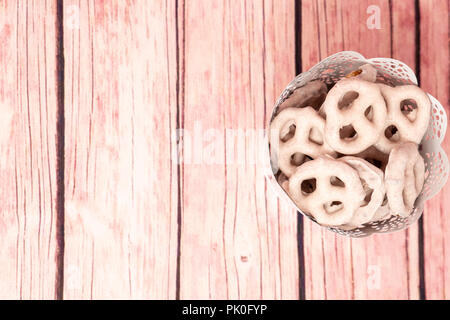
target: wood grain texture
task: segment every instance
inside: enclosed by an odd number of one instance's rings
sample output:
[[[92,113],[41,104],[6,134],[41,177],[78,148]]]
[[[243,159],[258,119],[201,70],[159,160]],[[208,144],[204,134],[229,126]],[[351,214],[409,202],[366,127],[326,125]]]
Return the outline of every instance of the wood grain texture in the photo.
[[[276,197],[266,184],[263,165],[258,161],[258,154],[262,147],[258,129],[263,129],[275,101],[284,87],[295,75],[294,1],[180,1],[179,5],[181,65],[182,73],[182,90],[180,94],[182,127],[193,136],[194,143],[183,141],[184,161],[182,165],[182,214],[180,258],[180,299],[297,299],[299,294],[296,217],[295,212],[279,203]],[[188,158],[189,144],[196,147]],[[196,130],[201,138],[195,140]]]
[[[56,0],[0,1],[0,127],[0,191],[3,197],[0,207],[0,299],[58,299],[58,275],[64,274],[63,299],[298,299],[304,292],[307,299],[419,299],[450,299],[450,221],[447,216],[449,184],[425,206],[422,239],[418,223],[404,231],[351,240],[328,231],[304,218],[298,233],[296,212],[279,200],[265,179],[263,131],[278,96],[295,75],[297,62],[305,71],[325,57],[342,50],[355,50],[368,57],[394,57],[416,69],[422,87],[437,98],[449,112],[449,0],[249,0],[245,1],[171,0],[64,0],[63,16],[57,17]],[[64,175],[65,251],[59,252],[57,233],[58,176]],[[381,29],[367,29],[368,6],[380,7]],[[57,45],[64,45],[64,83],[58,83]],[[57,170],[57,144],[64,139],[64,172]],[[64,110],[65,137],[58,130],[58,110]],[[57,35],[58,21],[64,22],[64,38],[60,44]],[[64,88],[64,104],[58,106],[57,93]],[[443,143],[446,153],[450,155],[449,137]],[[64,266],[58,269],[58,258],[64,254]],[[296,38],[301,40],[300,53],[296,52]]]
[[[421,86],[440,101],[447,113],[447,121],[450,113],[449,104],[450,104],[449,83],[450,72],[449,63],[450,59],[449,46],[449,2],[444,0],[421,1],[419,2],[420,14],[420,74]],[[448,196],[450,189],[448,181],[439,194],[427,202],[423,218],[424,232],[424,261],[425,283],[425,299],[450,299],[450,219],[448,213],[450,202]],[[450,155],[450,142],[448,130],[442,145],[447,155]]]
[[[419,299],[419,281],[417,225],[408,230],[391,234],[377,235],[362,239],[348,239],[332,233],[305,219],[304,230],[305,264],[305,287],[307,299]],[[379,57],[392,57],[403,61],[413,67],[415,54],[414,1],[328,1],[304,0],[302,4],[302,53],[303,71],[308,69],[325,57],[342,50],[351,50],[359,52],[368,58]],[[380,9],[381,29],[368,29],[366,22],[369,15],[366,10],[370,5],[376,5]]]
[[[65,97],[65,228],[64,299],[113,299],[120,298],[175,299],[177,239],[177,184],[176,167],[171,160],[171,145],[176,123],[176,62],[175,1],[64,1]]]
[[[2,197],[0,208],[0,299],[55,299],[57,242],[56,244],[56,115],[57,108],[56,87],[56,58],[55,1],[0,1],[0,93],[1,130],[0,135],[0,193]]]

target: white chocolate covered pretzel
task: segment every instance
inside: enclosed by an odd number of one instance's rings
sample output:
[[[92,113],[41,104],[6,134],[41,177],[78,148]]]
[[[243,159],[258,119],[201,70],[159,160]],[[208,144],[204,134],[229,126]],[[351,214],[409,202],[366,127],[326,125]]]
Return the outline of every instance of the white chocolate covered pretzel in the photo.
[[[364,190],[356,170],[342,161],[336,160],[326,156],[322,156],[298,167],[295,172],[289,179],[289,194],[299,208],[303,211],[313,216],[319,224],[330,226],[338,226],[349,222],[352,218],[354,213],[359,207],[365,196]]]
[[[389,205],[388,206],[386,195],[385,196],[385,202],[383,199],[383,204],[377,209],[374,215],[370,221],[368,222],[373,222],[385,220],[389,219],[391,217]],[[346,230],[352,230],[359,227],[360,226],[355,226],[350,224],[347,224],[339,226],[339,229]]]
[[[363,188],[365,193],[365,197],[359,208],[355,212],[351,220],[347,224],[348,226],[357,227],[362,225],[372,220],[373,217],[381,205],[385,196],[384,177],[383,172],[378,168],[361,158],[351,156],[347,156],[339,159],[349,165],[357,171],[362,182]]]
[[[271,157],[272,165],[276,168],[278,167],[289,178],[298,166],[305,161],[305,156],[315,158],[323,154],[334,154],[333,150],[327,145],[323,138],[323,133],[325,124],[324,120],[316,112],[313,108],[309,107],[303,108],[289,108],[284,110],[274,118],[270,126],[270,139]]]
[[[421,141],[428,127],[431,109],[431,103],[427,94],[417,86],[413,85],[407,85],[396,87],[392,87],[382,84],[377,84],[381,87],[381,92],[386,102],[388,112],[386,122],[383,129],[383,133],[375,145],[376,148],[388,154],[390,150],[401,143],[409,141],[419,144]],[[412,105],[412,100],[415,101],[415,109]]]
[[[361,66],[357,69],[351,72],[344,77],[349,78],[358,79],[374,83],[376,81],[377,71],[371,64],[366,64]],[[349,96],[344,96],[340,103],[343,105],[348,105],[354,100],[350,94]],[[322,105],[318,112],[322,117],[326,118],[326,116]],[[344,136],[351,132],[351,130],[344,128],[344,133],[343,131]]]
[[[326,116],[325,133],[325,140],[333,149],[343,154],[356,154],[366,149],[377,142],[384,126],[386,117],[386,105],[377,84],[372,83],[358,79],[349,78],[340,80],[329,92],[322,107]],[[351,136],[346,136],[350,132]]]
[[[317,110],[319,109],[325,99],[327,92],[327,87],[324,83],[319,80],[315,80],[308,83],[304,86],[297,89],[279,106],[278,113],[285,109],[294,107],[297,108],[301,108],[309,106]]]
[[[391,151],[385,173],[385,185],[390,209],[392,213],[404,217],[408,216],[413,209],[415,200],[421,191],[423,186],[425,175],[424,159],[419,154],[417,144],[410,142],[394,147]]]

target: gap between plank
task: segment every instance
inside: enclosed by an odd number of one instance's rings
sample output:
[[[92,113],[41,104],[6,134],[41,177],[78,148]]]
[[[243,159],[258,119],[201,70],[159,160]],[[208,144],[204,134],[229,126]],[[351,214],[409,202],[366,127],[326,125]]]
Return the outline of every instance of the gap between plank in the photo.
[[[55,282],[55,296],[57,300],[63,300],[64,284],[64,248],[65,244],[64,233],[65,195],[65,165],[64,161],[65,145],[64,100],[65,93],[64,86],[64,36],[63,9],[63,0],[57,0],[56,17],[56,56],[57,64],[56,68],[57,78],[57,128],[56,132],[57,140],[56,144],[57,162],[56,169],[57,181],[56,204],[56,265],[57,263]]]
[[[184,72],[180,69],[184,67],[184,62],[180,65],[180,57],[179,16],[179,0],[175,0],[175,22],[176,34],[175,38],[176,44],[176,68],[177,72],[176,85],[176,132],[179,133],[184,126],[184,118],[182,118],[182,105],[184,98]],[[181,136],[179,136],[176,141],[177,141],[177,202],[177,251],[176,282],[176,300],[180,300],[180,276],[181,263],[180,259],[181,255],[181,235],[182,213],[182,191],[181,187],[182,183],[181,170],[181,163],[180,152],[182,148],[181,143]],[[182,20],[183,36],[182,34],[183,51],[181,54],[181,58],[184,59],[184,1],[183,1],[182,6],[183,22]]]
[[[419,300],[426,300],[425,280],[425,276],[424,249],[424,233],[423,216],[423,212],[422,215],[418,221],[418,242],[419,253],[418,251],[419,259]],[[420,86],[420,45],[421,41],[420,26],[420,9],[419,0],[415,0],[414,4],[415,8],[415,68],[417,80]]]
[[[306,300],[305,277],[305,270],[304,247],[303,243],[304,239],[303,229],[304,231],[303,217],[301,213],[297,211],[297,242],[299,273],[299,300]],[[301,12],[302,5],[301,0],[295,0],[295,21],[294,25],[295,29],[294,31],[295,37],[295,69],[296,76],[302,72],[302,47],[301,26],[302,10]]]

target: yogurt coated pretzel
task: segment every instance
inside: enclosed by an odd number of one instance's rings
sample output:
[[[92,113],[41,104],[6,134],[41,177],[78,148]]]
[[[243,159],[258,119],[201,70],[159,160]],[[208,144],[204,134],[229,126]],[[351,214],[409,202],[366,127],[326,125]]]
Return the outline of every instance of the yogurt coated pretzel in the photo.
[[[361,66],[357,69],[349,73],[345,76],[345,78],[349,78],[358,79],[374,83],[376,81],[377,71],[371,64],[366,64]],[[341,102],[345,105],[349,104],[352,100],[351,97],[344,97]],[[326,116],[322,105],[318,111],[319,113],[322,117],[326,118]],[[349,101],[344,101],[347,100]]]
[[[345,78],[349,78],[358,79],[370,82],[375,83],[377,74],[377,70],[370,64],[364,64],[357,69],[351,72],[345,76]],[[350,103],[351,99],[348,98],[350,97],[344,97],[342,101],[343,104],[346,105]],[[318,111],[321,116],[325,118],[326,116],[323,109],[323,104]],[[346,102],[345,99],[350,100],[349,102]]]
[[[310,106],[317,110],[319,109],[325,99],[328,90],[326,84],[319,80],[315,80],[308,83],[302,87],[298,88],[279,106],[278,113],[287,108],[295,107],[300,108]]]
[[[394,147],[391,151],[388,164],[386,168],[385,177],[385,183],[389,205],[391,209],[392,214],[396,214],[405,217],[409,215],[413,209],[414,203],[423,186],[425,177],[425,167],[423,158],[420,155],[416,144],[410,142]]]
[[[271,160],[275,167],[279,166],[280,170],[288,177],[292,175],[297,167],[305,160],[305,155],[310,157],[315,158],[323,154],[335,154],[323,139],[323,134],[325,123],[324,119],[319,116],[314,109],[310,107],[304,108],[289,108],[284,110],[274,118],[270,126],[270,138]],[[295,125],[295,132],[290,132],[291,125]],[[282,138],[290,133],[291,137],[287,140]],[[295,164],[291,161],[295,154]],[[297,154],[301,155],[300,160]]]
[[[352,218],[354,213],[359,207],[365,196],[363,188],[357,172],[351,167],[345,163],[325,156],[321,156],[298,167],[294,174],[289,178],[289,194],[299,208],[305,212],[313,216],[318,223],[327,226],[338,226],[349,222]],[[314,186],[308,190],[305,190],[305,182],[309,182]],[[333,178],[339,179],[342,184],[338,185],[332,184]],[[315,183],[310,182],[312,179]]]
[[[388,154],[393,147],[398,145],[403,142],[410,141],[419,144],[421,141],[428,127],[431,110],[431,102],[427,94],[417,86],[413,85],[407,85],[395,87],[391,87],[383,84],[377,84],[379,85],[387,105],[387,120],[383,129],[383,133],[375,145],[376,148]],[[417,108],[410,113],[410,115],[415,115],[415,118],[410,120],[408,116],[402,113],[401,106],[401,102],[409,99],[415,100]],[[397,137],[397,141],[386,138],[386,129],[394,125],[398,131],[395,133]]]
[[[329,92],[323,106],[323,110],[326,114],[325,137],[327,143],[335,150],[343,154],[356,154],[366,149],[377,142],[382,131],[385,121],[387,112],[385,103],[383,97],[377,84],[372,83],[358,79],[341,79]],[[339,108],[340,100],[345,99],[345,95],[355,91],[358,95],[354,101],[347,107]],[[341,129],[351,125],[357,134],[351,138],[341,138]],[[372,113],[370,121],[367,115]]]
[[[380,221],[389,219],[391,217],[390,210],[389,206],[386,198],[386,202],[385,204],[383,200],[383,203],[376,211],[370,222]],[[358,227],[353,226],[350,224],[346,224],[338,227],[339,229],[346,230],[352,230]]]
[[[365,194],[365,198],[359,208],[355,212],[351,220],[346,224],[353,227],[360,226],[372,220],[373,217],[381,205],[385,196],[384,177],[383,172],[378,168],[361,158],[351,156],[347,156],[339,159],[349,165],[357,171],[361,180],[362,180]]]
[[[282,188],[285,192],[289,194],[289,178],[282,172],[280,172],[277,178],[277,181],[278,183]],[[311,161],[309,158],[305,158],[304,161],[304,162]]]

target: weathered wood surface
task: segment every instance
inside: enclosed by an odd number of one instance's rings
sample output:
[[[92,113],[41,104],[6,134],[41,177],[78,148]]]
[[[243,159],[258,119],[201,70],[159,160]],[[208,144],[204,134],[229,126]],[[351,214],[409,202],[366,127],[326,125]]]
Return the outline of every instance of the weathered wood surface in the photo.
[[[187,152],[190,144],[193,148],[192,159],[185,157],[181,174],[182,202],[180,265],[180,298],[225,299],[297,299],[299,295],[296,213],[280,203],[266,184],[260,156],[262,131],[276,99],[283,88],[295,75],[295,39],[294,28],[295,10],[293,1],[180,1],[179,20],[181,68],[181,84],[180,101],[181,127],[194,136],[192,144],[185,141],[183,150]],[[199,135],[195,141],[196,127]]]
[[[56,221],[56,163],[56,114],[57,110],[56,69],[56,10],[55,1],[0,1],[0,127],[0,193],[2,197],[0,208],[0,299],[52,299],[56,297],[57,262]]]
[[[420,5],[420,77],[422,86],[442,103],[447,113],[447,120],[450,113],[449,106],[450,102],[449,85],[450,70],[449,65],[450,61],[449,44],[449,2],[436,0],[431,1],[421,0]],[[448,182],[437,196],[427,202],[424,214],[424,247],[425,299],[450,299],[450,220],[448,212],[450,205],[448,195],[450,191],[450,186]],[[446,154],[450,155],[450,147],[449,132],[442,143]]]
[[[263,0],[236,1],[138,0],[64,0],[62,16],[57,17],[56,0],[34,1],[0,0],[0,102],[2,131],[0,135],[0,186],[4,199],[0,207],[0,298],[99,299],[111,298],[180,299],[448,299],[450,295],[450,246],[447,187],[427,204],[422,222],[405,231],[353,240],[333,234],[303,218],[297,221],[297,214],[275,196],[264,177],[261,152],[262,131],[278,95],[300,69],[305,70],[329,55],[342,50],[357,50],[367,57],[391,57],[404,61],[417,72],[422,87],[439,99],[449,113],[449,2],[444,0]],[[380,28],[368,29],[369,5],[380,9]],[[58,213],[64,216],[64,251],[58,252],[57,229]],[[57,83],[57,45],[64,46],[64,59],[58,62],[65,75],[64,82]],[[63,140],[63,167],[57,167],[58,145]],[[64,130],[57,126],[57,110],[64,111]],[[63,22],[63,39],[57,38],[57,24]],[[64,89],[64,101],[58,104],[57,93]],[[450,150],[448,137],[443,144],[448,155]],[[65,177],[58,185],[57,177]]]
[[[405,231],[391,234],[375,235],[368,238],[351,240],[329,232],[305,218],[304,231],[305,265],[305,290],[307,299],[415,299],[419,297],[419,273],[417,225]],[[304,0],[302,4],[302,56],[303,70],[307,70],[319,61],[332,54],[344,50],[351,50],[359,52],[367,58],[380,57],[392,57],[403,61],[414,68],[415,31],[414,26],[415,20],[414,1],[323,1]],[[369,16],[366,9],[371,5],[377,6],[380,11],[380,28],[369,29],[366,23]]]
[[[175,31],[175,1],[64,1],[65,105],[65,228],[64,299],[129,298],[174,299],[176,287],[177,249],[177,178],[176,167],[171,160],[171,137],[176,127],[176,89],[177,71]]]

